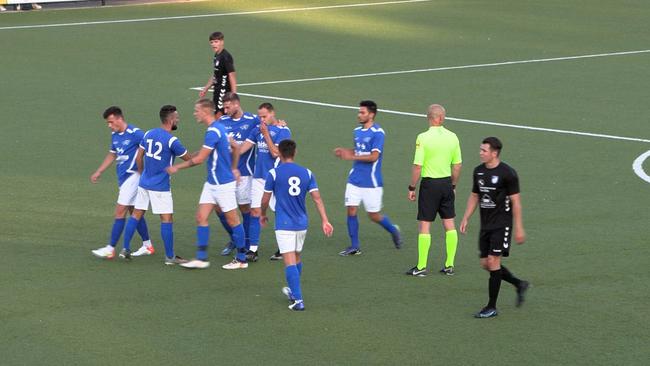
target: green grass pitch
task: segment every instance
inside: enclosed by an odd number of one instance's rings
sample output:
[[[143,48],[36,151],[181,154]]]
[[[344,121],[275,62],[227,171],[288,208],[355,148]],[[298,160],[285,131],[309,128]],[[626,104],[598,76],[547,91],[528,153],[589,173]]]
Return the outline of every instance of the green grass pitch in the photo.
[[[494,134],[504,141],[503,159],[519,171],[528,243],[516,247],[507,262],[511,271],[534,284],[524,308],[514,308],[514,291],[504,283],[499,301],[500,317],[483,321],[471,317],[487,300],[487,275],[478,266],[476,244],[478,217],[474,216],[468,235],[460,237],[455,277],[408,278],[402,274],[417,261],[415,205],[405,199],[415,137],[427,128],[425,118],[379,112],[377,119],[386,131],[384,212],[402,227],[405,244],[401,251],[394,250],[389,235],[360,214],[362,257],[341,258],[336,253],[348,245],[343,194],[349,163],[336,160],[330,151],[337,146],[351,146],[356,114],[355,110],[271,100],[298,140],[298,161],[315,171],[336,234],[325,239],[311,204],[312,226],[306,242],[303,287],[308,311],[290,313],[279,290],[284,284],[283,264],[265,260],[274,251],[272,230],[262,231],[261,260],[245,271],[227,272],[218,267],[227,260],[217,255],[226,237],[213,219],[210,254],[213,266],[204,272],[163,267],[158,218],[147,215],[157,255],[129,262],[96,260],[89,252],[107,242],[117,190],[112,169],[94,186],[88,179],[106,153],[110,134],[100,114],[109,104],[121,105],[128,121],[146,129],[158,126],[158,107],[168,103],[178,105],[182,118],[177,135],[191,151],[199,148],[204,129],[191,116],[193,102],[211,70],[207,34],[218,29],[226,34],[226,48],[234,55],[240,83],[458,66],[648,49],[647,1],[433,1],[162,20],[16,29],[11,26],[166,17],[352,4],[353,0],[308,0],[224,1],[0,14],[0,141],[2,198],[0,216],[0,365],[328,364],[333,365],[645,365],[650,357],[648,202],[649,185],[632,171],[633,160],[650,149],[649,143],[452,121],[445,124],[460,137],[465,165],[458,188],[457,213],[462,216],[481,138]],[[650,53],[294,83],[242,86],[240,92],[351,106],[363,99],[374,99],[381,108],[420,114],[433,102],[444,104],[450,117],[649,139],[647,104]],[[176,249],[181,256],[194,256],[194,212],[205,173],[203,167],[181,172],[173,178]],[[429,267],[435,271],[442,265],[443,233],[436,221]],[[264,99],[243,96],[244,110],[253,111]]]

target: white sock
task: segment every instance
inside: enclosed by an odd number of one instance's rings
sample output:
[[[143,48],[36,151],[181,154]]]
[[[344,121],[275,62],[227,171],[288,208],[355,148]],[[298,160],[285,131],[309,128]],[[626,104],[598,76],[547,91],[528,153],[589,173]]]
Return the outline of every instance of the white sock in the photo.
[[[250,247],[250,251],[257,252],[258,248],[258,246],[256,245],[251,245]]]
[[[147,241],[143,241],[143,246],[150,247],[148,246],[152,246],[151,240],[145,240]]]

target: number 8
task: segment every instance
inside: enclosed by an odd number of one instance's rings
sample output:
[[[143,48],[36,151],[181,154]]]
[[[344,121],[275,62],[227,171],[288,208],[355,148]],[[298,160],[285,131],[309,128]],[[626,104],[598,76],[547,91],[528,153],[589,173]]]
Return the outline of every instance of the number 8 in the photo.
[[[298,177],[293,176],[288,179],[289,186],[288,193],[292,196],[297,196],[300,194],[301,190],[299,186],[299,185],[301,181]]]

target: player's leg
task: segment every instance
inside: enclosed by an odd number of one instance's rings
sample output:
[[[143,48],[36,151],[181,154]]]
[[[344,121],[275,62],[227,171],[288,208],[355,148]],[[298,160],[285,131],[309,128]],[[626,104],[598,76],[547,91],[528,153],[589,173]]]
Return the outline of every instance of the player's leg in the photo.
[[[339,253],[339,255],[344,256],[358,255],[361,254],[358,232],[359,232],[359,224],[357,215],[358,207],[361,202],[361,193],[359,188],[349,183],[346,185],[345,196],[345,203],[347,214],[347,227],[351,245]]]
[[[455,194],[450,181],[442,181],[439,188],[442,192],[438,212],[442,220],[442,224],[445,231],[446,257],[445,265],[444,266],[440,273],[448,275],[454,275],[454,270],[455,258],[458,242],[458,234],[455,225]]]
[[[489,318],[498,315],[496,305],[499,293],[502,278],[501,271],[501,253],[502,251],[500,243],[496,243],[494,231],[482,231],[479,238],[480,264],[490,275],[488,282],[488,301],[487,305],[474,315],[477,318]]]
[[[181,264],[182,267],[193,269],[204,269],[209,267],[208,254],[207,252],[209,241],[210,232],[209,227],[209,217],[214,209],[215,205],[213,200],[208,191],[207,182],[203,190],[195,217],[196,221],[196,245],[197,249],[195,259],[191,260],[186,263]]]
[[[288,296],[291,303],[288,309],[299,311],[304,310],[304,306],[300,281],[302,266],[300,259],[300,254],[304,241],[306,231],[289,231],[277,230],[276,237],[285,265],[285,278],[289,287],[283,289],[283,293]]]
[[[231,182],[226,184],[218,185],[213,189],[213,196],[216,203],[220,206],[224,213],[228,224],[233,229],[233,241],[237,250],[237,254],[235,260],[223,266],[224,269],[240,269],[247,268],[245,241],[245,232],[237,211],[236,192],[236,182]]]
[[[245,244],[247,249],[256,252],[258,248],[251,249],[250,246],[249,233],[251,220],[250,215],[251,217],[250,209],[251,211],[251,188],[252,176],[242,176],[236,184],[236,197],[238,206],[242,216],[243,225],[245,233]]]
[[[516,306],[519,307],[522,305],[525,299],[525,294],[530,286],[529,282],[518,278],[506,268],[502,263],[501,265],[501,274],[502,280],[511,284],[516,288],[517,293]],[[511,231],[511,227],[506,227],[501,229],[498,235],[502,237],[503,243],[503,251],[501,257],[508,257],[512,236]]]
[[[264,192],[265,179],[254,178],[251,183],[250,204],[250,214],[249,231],[250,247],[246,257],[250,261],[257,261],[258,256],[257,253],[259,245],[261,229],[260,221],[261,211],[261,203]]]
[[[164,263],[169,265],[176,264],[177,258],[174,251],[173,220],[173,200],[171,191],[162,192],[154,191],[149,191],[149,195],[151,200],[151,208],[153,214],[160,215],[161,221],[160,231],[164,246],[166,259]]]
[[[225,215],[218,205],[215,205],[214,211],[219,219],[222,226],[229,236],[229,241],[224,247],[221,253],[222,256],[228,256],[235,248],[233,243],[232,234],[232,228],[228,224]]]
[[[126,219],[125,217],[128,211],[128,207],[117,203],[115,207],[114,214],[114,221],[112,225],[111,232],[108,243],[106,246],[90,251],[93,255],[99,258],[109,259],[113,259],[115,255],[115,248],[125,227]]]
[[[137,229],[138,223],[144,214],[145,210],[136,208],[128,219],[124,229],[123,248],[119,255],[120,258],[129,259],[131,258],[131,249],[130,244],[133,237]]]
[[[400,231],[398,226],[393,224],[389,218],[381,213],[382,206],[383,188],[381,187],[377,187],[375,188],[362,188],[362,201],[370,219],[385,229],[391,235],[395,248],[400,249],[402,244]]]
[[[418,211],[417,215],[418,225],[418,264],[405,274],[420,277],[426,276],[429,250],[431,245],[431,237],[430,230],[431,224],[435,219],[439,200],[433,187],[430,179],[425,178],[421,180],[418,196]]]

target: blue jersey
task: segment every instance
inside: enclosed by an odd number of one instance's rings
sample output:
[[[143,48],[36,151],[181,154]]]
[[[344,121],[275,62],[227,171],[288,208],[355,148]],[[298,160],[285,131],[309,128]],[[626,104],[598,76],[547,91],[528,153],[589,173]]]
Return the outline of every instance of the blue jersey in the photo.
[[[214,185],[221,184],[226,184],[235,180],[232,170],[232,159],[229,139],[224,127],[219,121],[214,121],[208,128],[205,134],[203,147],[213,151],[209,156],[207,162],[207,182]]]
[[[310,170],[291,162],[283,164],[275,168],[270,170],[266,178],[265,187],[265,192],[273,192],[276,199],[276,215],[275,230],[299,231],[306,230],[308,226],[308,219],[305,204],[305,197],[307,193],[318,189],[315,178]]]
[[[349,174],[348,181],[349,183],[358,187],[368,188],[383,187],[383,180],[381,172],[383,153],[384,138],[385,134],[383,129],[375,122],[370,128],[366,129],[359,127],[355,128],[354,133],[354,152],[356,156],[370,155],[374,151],[379,151],[379,158],[374,162],[354,161],[352,169]]]
[[[222,116],[218,121],[223,124],[229,137],[231,137],[240,145],[244,143],[254,129],[259,126],[260,121],[257,116],[245,111],[240,119],[234,119],[227,115]],[[248,176],[253,175],[255,164],[255,152],[251,149],[240,156],[238,166],[241,176]]]
[[[170,177],[165,169],[173,164],[175,157],[179,157],[184,155],[188,152],[178,139],[169,132],[161,128],[155,128],[145,133],[140,144],[140,148],[144,149],[144,169],[140,179],[139,186],[145,189],[155,191],[171,191]]]
[[[271,153],[264,137],[258,126],[252,132],[248,138],[247,141],[254,143],[257,148],[257,155],[255,161],[254,178],[260,178],[265,179],[268,172],[279,164],[279,158],[274,158]],[[276,146],[282,141],[291,138],[291,130],[287,127],[269,125],[268,129],[271,139]]]
[[[134,173],[137,172],[137,168],[135,158],[137,151],[143,136],[143,131],[132,125],[127,125],[126,130],[120,133],[112,132],[111,141],[110,152],[116,155],[116,173],[119,186]]]

